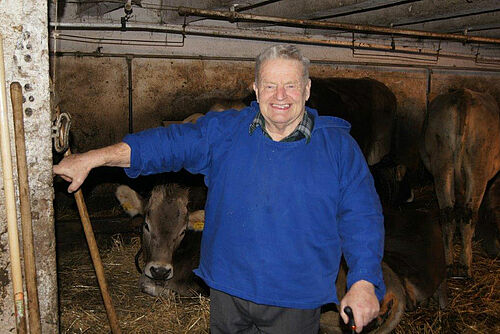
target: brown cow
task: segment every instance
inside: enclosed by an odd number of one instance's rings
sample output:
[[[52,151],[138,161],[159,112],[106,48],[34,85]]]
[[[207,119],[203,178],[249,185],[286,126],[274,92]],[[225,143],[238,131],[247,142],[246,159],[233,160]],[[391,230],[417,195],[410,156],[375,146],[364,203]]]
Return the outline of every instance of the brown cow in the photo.
[[[204,290],[202,282],[196,277],[192,271],[198,265],[201,240],[201,232],[194,230],[198,221],[204,221],[203,211],[188,213],[188,190],[176,184],[158,185],[152,190],[151,195],[147,201],[143,200],[141,196],[129,187],[124,185],[119,186],[116,191],[116,196],[124,209],[132,217],[140,213],[144,218],[142,228],[142,252],[145,265],[138,283],[142,292],[158,297],[165,288],[174,291],[184,296],[189,296],[198,294]]]
[[[390,89],[381,82],[368,78],[355,79],[347,78],[312,78],[311,93],[307,105],[317,109],[320,115],[336,116],[344,119],[351,123],[352,128],[350,132],[359,145],[369,165],[373,165],[378,162],[391,151],[391,143],[396,117],[397,100],[395,96]]]
[[[468,89],[458,89],[437,97],[430,103],[428,118],[424,127],[420,153],[424,164],[434,178],[435,189],[440,210],[440,216],[443,232],[446,262],[448,267],[448,274],[452,276],[471,276],[472,252],[472,239],[477,219],[479,207],[488,182],[500,170],[500,118],[498,106],[494,99],[488,94],[476,92]],[[457,224],[461,235],[461,250],[460,264],[454,264],[453,243],[453,238]]]
[[[365,327],[363,333],[369,333],[386,334],[391,332],[398,324],[405,310],[405,293],[401,281],[391,268],[386,263],[382,263],[383,276],[386,287],[386,293],[382,302],[378,318],[376,318]],[[345,327],[334,305],[328,304],[323,307],[320,321],[321,333],[326,333],[331,334],[336,333],[340,333],[341,328]],[[337,296],[340,301],[346,293],[347,275],[348,268],[343,258],[342,260],[336,283]]]
[[[448,302],[447,294],[446,267],[441,229],[437,223],[437,215],[433,211],[400,207],[396,209],[384,208],[385,244],[383,261],[389,265],[402,281],[406,296],[406,308],[413,311],[419,303],[426,301],[434,296],[438,299],[440,307],[445,308]]]
[[[497,174],[490,186],[488,188],[481,204],[479,211],[479,220],[476,229],[476,238],[480,240],[485,250],[490,257],[496,258],[500,258],[500,174]]]
[[[416,306],[432,297],[437,299],[441,308],[445,308],[448,302],[447,293],[445,262],[443,248],[443,242],[440,228],[435,222],[434,215],[430,211],[400,208],[392,209],[384,207],[385,243],[384,256],[382,265],[384,280],[387,290],[381,305],[381,310],[378,317],[366,326],[366,332],[382,334],[391,332],[398,324],[405,310],[414,310]],[[338,313],[329,309],[336,309],[329,304],[321,319],[322,330],[326,333],[337,333],[340,326]],[[343,260],[336,284],[339,300],[345,293],[347,268]]]
[[[214,111],[218,112],[230,109],[240,110],[247,106],[241,101],[237,100],[216,99],[212,105],[208,110],[210,111]],[[190,123],[195,124],[197,120],[206,114],[200,113],[195,113],[188,116],[182,121],[162,121],[162,126],[167,126],[171,124],[181,124]]]
[[[240,100],[217,99],[216,99],[213,103],[212,105],[209,109],[209,111],[219,111],[217,112],[224,111],[229,109],[233,109],[240,110],[246,107],[246,105]]]

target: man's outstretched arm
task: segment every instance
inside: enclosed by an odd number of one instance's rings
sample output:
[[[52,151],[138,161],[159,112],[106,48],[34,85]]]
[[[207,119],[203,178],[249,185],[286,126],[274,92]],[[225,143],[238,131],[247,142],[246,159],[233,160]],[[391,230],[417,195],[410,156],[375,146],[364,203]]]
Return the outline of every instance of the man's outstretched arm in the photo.
[[[103,166],[118,167],[130,167],[130,161],[131,149],[129,145],[123,142],[121,142],[116,144],[93,150],[79,154],[74,154],[67,156],[58,164],[53,166],[53,172],[65,180],[71,183],[68,188],[68,192],[73,192],[80,188],[90,171],[94,168]]]

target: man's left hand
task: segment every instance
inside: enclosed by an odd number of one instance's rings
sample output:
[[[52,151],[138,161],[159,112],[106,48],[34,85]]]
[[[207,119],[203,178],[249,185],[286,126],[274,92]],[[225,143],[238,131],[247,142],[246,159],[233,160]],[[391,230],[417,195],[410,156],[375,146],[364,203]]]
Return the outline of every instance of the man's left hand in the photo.
[[[353,312],[356,328],[356,332],[360,333],[365,326],[378,315],[380,307],[379,302],[375,294],[375,289],[373,284],[364,280],[360,280],[353,284],[342,300],[340,312],[342,318],[345,323],[348,323],[348,317],[343,311],[346,306],[350,306]]]

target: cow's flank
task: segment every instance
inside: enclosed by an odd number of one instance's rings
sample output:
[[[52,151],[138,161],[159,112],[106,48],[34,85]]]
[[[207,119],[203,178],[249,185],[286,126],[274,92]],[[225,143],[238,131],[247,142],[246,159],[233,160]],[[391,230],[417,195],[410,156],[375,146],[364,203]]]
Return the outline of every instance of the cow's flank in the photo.
[[[451,276],[471,276],[472,252],[472,239],[478,217],[478,211],[488,182],[500,170],[500,119],[498,106],[493,98],[488,94],[476,92],[468,89],[459,89],[437,97],[430,103],[428,118],[424,127],[420,151],[422,160],[425,166],[434,177],[434,184],[440,211],[440,218],[442,226],[445,248],[446,262]],[[455,232],[458,227],[462,249],[459,263],[454,263],[453,242]]]

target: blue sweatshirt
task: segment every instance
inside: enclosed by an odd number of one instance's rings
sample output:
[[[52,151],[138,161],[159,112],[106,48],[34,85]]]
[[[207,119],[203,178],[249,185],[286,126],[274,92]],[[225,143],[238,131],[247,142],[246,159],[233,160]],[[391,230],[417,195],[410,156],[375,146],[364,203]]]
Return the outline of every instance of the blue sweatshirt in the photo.
[[[304,139],[292,142],[275,142],[258,130],[249,135],[249,126],[259,109],[256,102],[239,112],[233,110],[217,113],[209,112],[195,124],[175,124],[165,128],[157,128],[126,136],[124,140],[131,148],[131,166],[125,170],[129,177],[185,169],[192,173],[202,173],[209,190],[205,210],[205,224],[202,241],[200,266],[195,271],[210,287],[259,304],[306,309],[315,308],[330,302],[338,303],[335,286],[340,259],[343,252],[349,267],[348,287],[359,280],[367,280],[375,285],[377,298],[381,299],[385,292],[381,267],[384,234],[382,210],[367,164],[357,144],[349,134],[350,124],[339,118],[319,116],[315,109],[307,109],[315,119],[313,132],[309,143]]]

